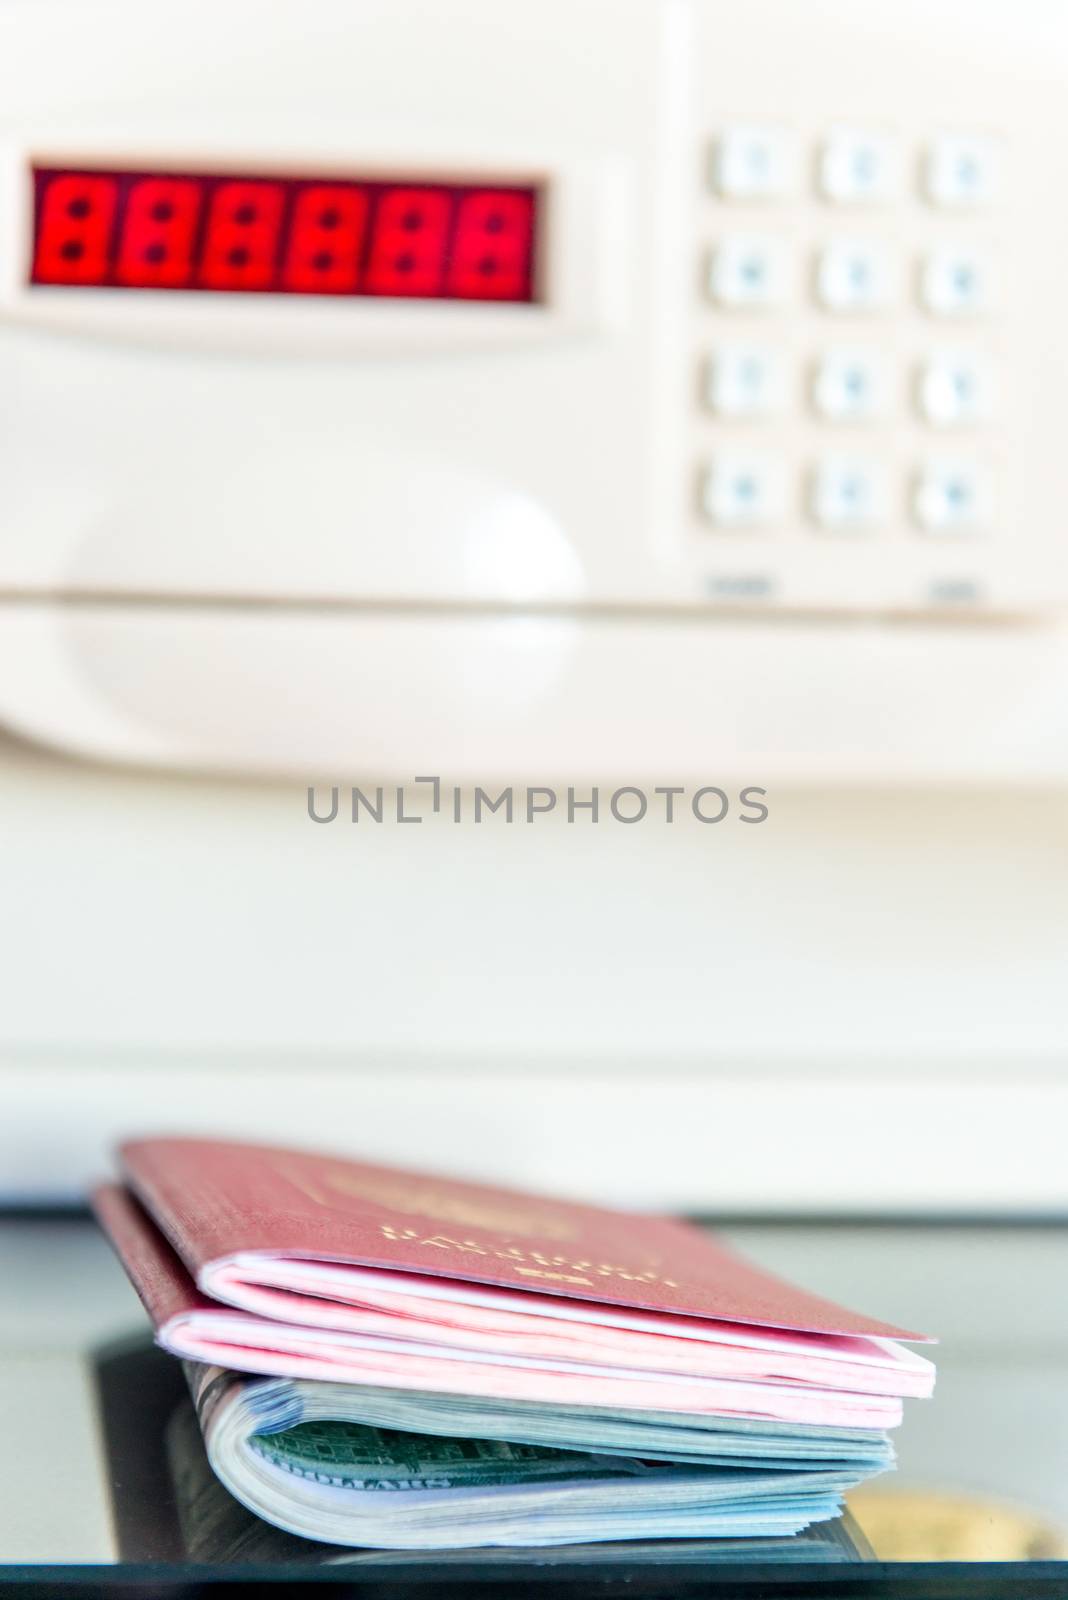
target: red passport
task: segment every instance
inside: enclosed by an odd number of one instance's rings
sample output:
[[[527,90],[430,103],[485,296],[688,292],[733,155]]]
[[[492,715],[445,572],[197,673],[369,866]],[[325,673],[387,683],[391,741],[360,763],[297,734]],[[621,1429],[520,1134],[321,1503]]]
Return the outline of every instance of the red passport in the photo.
[[[848,1310],[785,1282],[740,1258],[704,1231],[673,1220],[621,1212],[293,1150],[184,1138],[131,1140],[120,1148],[125,1179],[204,1292],[217,1297],[220,1277],[235,1272],[255,1278],[257,1265],[247,1257],[328,1261],[695,1317],[807,1332],[922,1341],[926,1337]]]
[[[159,1342],[180,1356],[247,1371],[492,1398],[762,1418],[835,1427],[890,1428],[900,1420],[901,1398],[931,1393],[932,1364],[896,1342],[912,1336],[814,1297],[748,1264],[701,1231],[686,1225],[301,1152],[199,1140],[163,1139],[131,1142],[121,1152],[127,1186],[100,1189],[95,1206],[155,1324]]]

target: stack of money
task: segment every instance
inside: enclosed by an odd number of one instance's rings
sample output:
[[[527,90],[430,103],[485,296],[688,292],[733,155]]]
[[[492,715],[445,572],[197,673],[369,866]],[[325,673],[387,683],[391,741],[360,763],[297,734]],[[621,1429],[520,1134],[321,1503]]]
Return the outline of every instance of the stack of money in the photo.
[[[125,1184],[98,1191],[96,1208],[154,1322],[158,1342],[183,1359],[208,1459],[219,1481],[251,1511],[288,1533],[338,1545],[399,1550],[583,1544],[609,1540],[781,1538],[838,1515],[846,1492],[894,1462],[887,1430],[901,1420],[901,1397],[930,1394],[934,1368],[900,1341],[919,1338],[831,1305],[745,1264],[695,1228],[302,1153],[198,1140],[140,1140],[122,1147]]]

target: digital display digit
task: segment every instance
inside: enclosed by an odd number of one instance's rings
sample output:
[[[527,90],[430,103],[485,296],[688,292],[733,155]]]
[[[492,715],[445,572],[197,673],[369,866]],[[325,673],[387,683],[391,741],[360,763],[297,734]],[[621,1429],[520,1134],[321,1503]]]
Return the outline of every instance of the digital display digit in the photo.
[[[81,170],[34,167],[34,240],[30,282],[38,286],[313,295],[523,303],[535,302],[535,259],[538,225],[538,191],[533,187],[325,178],[134,171]]]

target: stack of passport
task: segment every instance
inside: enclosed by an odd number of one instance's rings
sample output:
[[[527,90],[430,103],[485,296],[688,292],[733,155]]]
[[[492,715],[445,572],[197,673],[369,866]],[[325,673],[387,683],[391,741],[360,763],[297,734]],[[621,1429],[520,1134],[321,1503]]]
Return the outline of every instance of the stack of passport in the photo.
[[[761,1271],[696,1227],[297,1151],[199,1139],[159,1138],[128,1142],[119,1153],[124,1184],[100,1188],[94,1206],[153,1322],[159,1344],[184,1360],[209,1462],[224,1486],[255,1513],[288,1532],[341,1545],[398,1549],[558,1545],[620,1539],[782,1537],[838,1515],[845,1491],[894,1463],[888,1432],[901,1421],[903,1398],[931,1395],[934,1366],[904,1345],[924,1338],[842,1309]]]

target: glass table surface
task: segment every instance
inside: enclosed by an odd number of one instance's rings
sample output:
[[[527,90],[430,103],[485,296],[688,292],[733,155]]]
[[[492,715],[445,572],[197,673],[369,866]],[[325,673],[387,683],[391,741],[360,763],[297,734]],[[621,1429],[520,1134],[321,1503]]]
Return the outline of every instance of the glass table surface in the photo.
[[[904,1426],[896,1433],[899,1469],[856,1492],[847,1517],[790,1539],[624,1543],[536,1551],[496,1550],[421,1553],[341,1550],[290,1537],[251,1516],[214,1481],[204,1459],[178,1363],[152,1346],[138,1301],[90,1219],[0,1217],[0,1594],[11,1591],[101,1597],[116,1590],[194,1598],[223,1586],[337,1584],[360,1596],[519,1594],[662,1596],[876,1596],[946,1600],[1068,1595],[1068,1229],[1055,1225],[767,1223],[723,1226],[725,1236],[764,1265],[849,1305],[937,1335],[938,1386],[933,1401],[907,1403]]]

